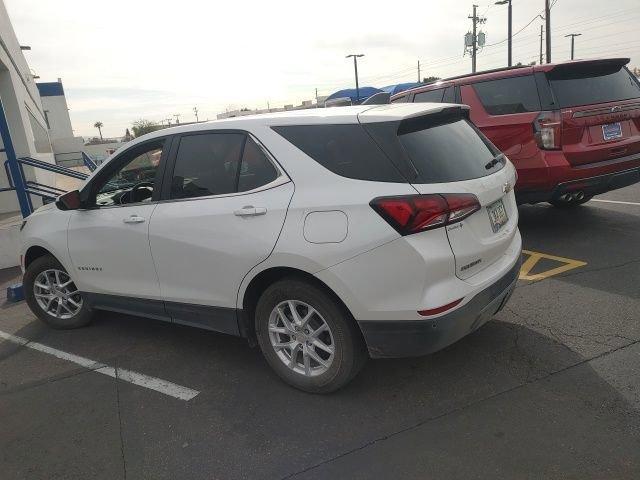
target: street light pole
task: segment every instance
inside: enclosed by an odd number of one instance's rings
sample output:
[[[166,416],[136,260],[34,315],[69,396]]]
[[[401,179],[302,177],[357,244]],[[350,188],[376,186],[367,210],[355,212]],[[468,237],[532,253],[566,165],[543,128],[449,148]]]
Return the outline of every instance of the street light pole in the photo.
[[[546,63],[551,63],[551,11],[550,0],[545,0],[545,23],[546,45]]]
[[[365,55],[363,54],[350,54],[345,57],[345,58],[349,58],[353,57],[355,75],[356,91],[357,103],[359,103],[359,88],[358,73],[357,62],[357,58],[362,57]]]
[[[574,51],[575,37],[580,36],[582,35],[579,33],[577,34],[573,33],[572,33],[564,36],[566,37],[564,38],[571,37],[571,60],[574,60]]]
[[[508,67],[512,66],[512,0],[500,0],[495,2],[496,5],[501,5],[508,4]]]

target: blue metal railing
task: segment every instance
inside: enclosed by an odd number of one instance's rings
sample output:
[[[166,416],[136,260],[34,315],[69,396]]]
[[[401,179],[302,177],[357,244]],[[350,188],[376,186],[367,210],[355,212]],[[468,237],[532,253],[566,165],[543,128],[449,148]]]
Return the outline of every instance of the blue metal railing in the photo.
[[[87,154],[83,151],[79,151],[75,152],[62,152],[54,154],[56,161],[60,160],[61,161],[65,161],[59,159],[59,157],[67,155],[75,156],[66,160],[68,161],[76,161],[81,160],[84,165],[92,172],[97,168],[97,165],[93,159]]]

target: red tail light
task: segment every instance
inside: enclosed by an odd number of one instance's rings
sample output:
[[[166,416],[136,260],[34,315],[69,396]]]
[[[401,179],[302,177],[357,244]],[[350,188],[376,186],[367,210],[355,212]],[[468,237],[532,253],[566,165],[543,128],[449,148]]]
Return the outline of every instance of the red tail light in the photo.
[[[425,195],[413,195],[389,197],[379,197],[370,202],[371,207],[379,214],[397,231],[402,235],[407,235],[444,226],[461,221],[480,209],[480,205],[476,196],[472,194],[429,194]]]
[[[539,147],[547,150],[560,149],[562,145],[562,119],[559,111],[542,111],[537,117],[533,124],[536,141]]]

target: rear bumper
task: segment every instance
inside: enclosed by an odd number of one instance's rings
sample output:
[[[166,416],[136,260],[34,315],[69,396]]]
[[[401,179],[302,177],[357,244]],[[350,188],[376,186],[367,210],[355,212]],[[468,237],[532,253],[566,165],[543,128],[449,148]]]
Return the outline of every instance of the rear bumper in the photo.
[[[467,303],[453,312],[431,319],[406,321],[400,320],[387,321],[383,320],[369,321],[358,321],[368,347],[371,358],[412,357],[432,353],[447,347],[477,329],[491,319],[493,315],[502,309],[509,299],[517,281],[521,263],[520,258],[511,269],[498,280],[477,294]]]
[[[566,193],[583,192],[585,196],[593,196],[624,187],[640,182],[640,167],[636,167],[631,169],[600,175],[582,178],[557,184],[554,188],[548,191],[534,191],[516,192],[516,201],[520,204],[544,202],[556,199]]]

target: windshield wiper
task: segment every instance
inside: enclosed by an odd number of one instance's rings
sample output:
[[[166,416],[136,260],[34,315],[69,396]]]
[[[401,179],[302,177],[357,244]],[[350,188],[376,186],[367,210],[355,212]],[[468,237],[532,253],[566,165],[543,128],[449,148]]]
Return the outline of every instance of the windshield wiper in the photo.
[[[490,161],[485,165],[485,169],[489,170],[489,169],[493,168],[496,164],[501,163],[504,159],[504,155],[501,153],[497,155]]]

